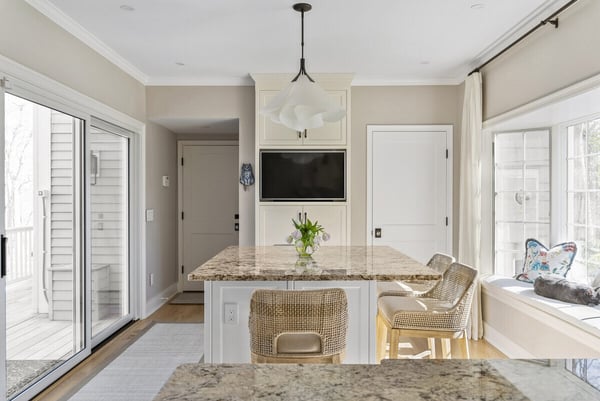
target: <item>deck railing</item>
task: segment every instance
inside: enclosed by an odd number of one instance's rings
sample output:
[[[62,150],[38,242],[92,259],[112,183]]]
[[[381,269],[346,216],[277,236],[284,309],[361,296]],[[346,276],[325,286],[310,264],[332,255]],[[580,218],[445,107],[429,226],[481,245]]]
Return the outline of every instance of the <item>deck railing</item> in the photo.
[[[6,229],[6,235],[8,239],[7,244],[7,283],[17,282],[29,278],[33,276],[33,264],[34,266],[33,248],[34,244],[33,239],[33,227],[16,227],[14,228]]]

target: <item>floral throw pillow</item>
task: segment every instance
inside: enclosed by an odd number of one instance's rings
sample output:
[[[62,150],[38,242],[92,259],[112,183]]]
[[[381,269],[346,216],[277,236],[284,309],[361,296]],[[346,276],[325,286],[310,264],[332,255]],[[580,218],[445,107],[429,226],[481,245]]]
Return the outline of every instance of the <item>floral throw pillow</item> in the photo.
[[[526,242],[526,249],[525,260],[522,273],[517,275],[515,279],[526,282],[533,283],[535,279],[543,274],[550,274],[565,277],[571,266],[577,252],[577,248],[575,242],[568,242],[557,245],[549,249],[535,239],[528,239]]]

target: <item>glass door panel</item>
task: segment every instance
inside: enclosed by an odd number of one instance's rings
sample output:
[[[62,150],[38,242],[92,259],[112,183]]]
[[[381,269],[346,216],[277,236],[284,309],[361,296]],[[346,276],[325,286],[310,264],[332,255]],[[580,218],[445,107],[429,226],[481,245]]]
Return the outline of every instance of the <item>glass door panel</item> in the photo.
[[[90,160],[89,189],[90,198],[91,259],[92,270],[91,291],[92,313],[92,336],[95,340],[101,333],[109,333],[106,329],[127,320],[130,313],[129,294],[129,138],[92,125],[89,137]]]
[[[83,293],[83,265],[81,261],[81,188],[79,184],[80,146],[85,121],[7,93],[4,97],[4,135],[3,139],[4,195],[4,229],[7,237],[6,250],[7,271],[6,282],[6,398],[13,398],[85,348]]]

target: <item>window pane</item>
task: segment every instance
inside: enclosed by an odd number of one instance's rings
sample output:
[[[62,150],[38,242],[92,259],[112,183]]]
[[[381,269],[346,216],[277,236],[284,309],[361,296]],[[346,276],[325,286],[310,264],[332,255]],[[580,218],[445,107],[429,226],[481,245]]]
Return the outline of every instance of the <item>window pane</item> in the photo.
[[[585,164],[586,158],[575,158],[577,159],[568,160],[568,169],[567,173],[568,187],[569,190],[586,190],[586,180],[587,176]]]
[[[549,160],[549,150],[550,146],[549,135],[549,131],[530,131],[525,133],[525,159],[528,161],[545,161]]]
[[[514,275],[522,272],[523,262],[524,256],[524,252],[515,252],[497,251],[495,263],[496,267],[495,274],[506,276],[514,276]]]
[[[495,184],[497,192],[504,191],[519,191],[523,189],[523,167],[522,163],[516,164],[497,164],[496,169]]]
[[[586,158],[587,166],[587,178],[588,180],[587,185],[589,189],[596,190],[600,190],[600,155],[591,156]]]
[[[567,196],[568,218],[568,224],[585,224],[587,215],[586,208],[586,193],[580,192],[570,193]]]
[[[577,245],[577,249],[576,260],[585,261],[587,256],[586,247],[586,226],[568,226],[568,237],[570,241],[574,241]]]
[[[524,197],[525,221],[550,222],[550,194],[547,192],[526,192]]]
[[[588,135],[587,144],[588,154],[595,154],[600,153],[600,119],[592,120],[588,125]]]
[[[598,272],[600,268],[600,228],[590,228],[588,234],[587,260],[588,266],[588,276],[589,282],[592,282],[594,278]]]
[[[549,162],[543,162],[531,163],[527,162],[525,166],[525,190],[530,191],[550,191],[550,169]]]
[[[496,249],[498,251],[524,251],[524,231],[522,223],[504,223],[498,222],[496,225],[495,235]]]
[[[600,192],[590,192],[588,199],[589,220],[588,224],[595,226],[600,227]]]
[[[550,246],[550,231],[549,224],[525,224],[525,238],[535,238],[546,246]]]
[[[515,193],[511,192],[503,192],[496,195],[495,215],[497,221],[522,221],[523,217],[523,208],[522,203],[524,202],[518,203],[522,199],[521,196],[522,192]]]
[[[523,138],[523,133],[504,133],[496,135],[495,144],[495,158],[497,162],[517,161],[521,161],[524,159]]]
[[[568,127],[567,133],[568,151],[568,157],[570,158],[584,155],[586,152],[586,123],[582,123],[572,126]]]

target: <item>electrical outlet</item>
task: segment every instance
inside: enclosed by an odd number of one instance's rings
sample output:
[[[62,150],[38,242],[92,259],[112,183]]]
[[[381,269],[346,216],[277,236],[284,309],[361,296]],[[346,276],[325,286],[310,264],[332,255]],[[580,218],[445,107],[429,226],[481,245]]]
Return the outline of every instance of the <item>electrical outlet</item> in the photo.
[[[236,303],[225,303],[224,306],[224,322],[227,324],[237,324],[238,322],[238,304]]]
[[[149,276],[149,284],[151,288],[154,284],[154,275],[152,272]]]

